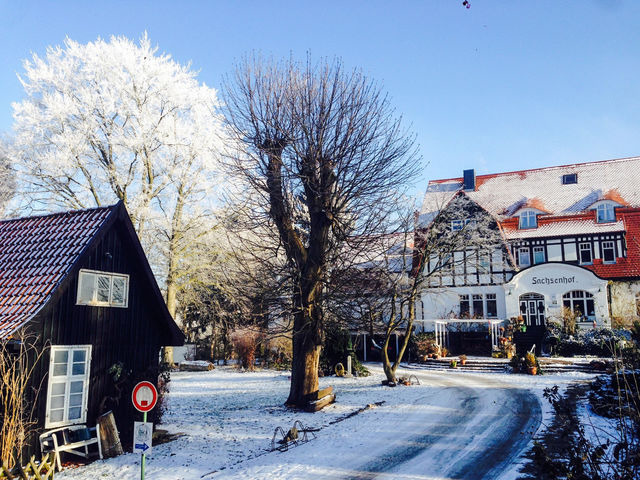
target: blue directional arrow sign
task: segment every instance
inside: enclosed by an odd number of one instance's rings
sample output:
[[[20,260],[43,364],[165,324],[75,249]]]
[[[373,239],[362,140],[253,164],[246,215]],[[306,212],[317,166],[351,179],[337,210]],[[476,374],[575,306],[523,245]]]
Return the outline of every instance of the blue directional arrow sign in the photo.
[[[152,423],[142,422],[134,422],[134,437],[133,441],[134,449],[134,453],[149,455],[152,449],[152,437],[153,427]]]

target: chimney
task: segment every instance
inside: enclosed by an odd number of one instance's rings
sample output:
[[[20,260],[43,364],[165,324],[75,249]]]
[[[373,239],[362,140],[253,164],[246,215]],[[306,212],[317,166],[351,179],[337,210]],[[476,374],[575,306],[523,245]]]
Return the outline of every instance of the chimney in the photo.
[[[476,178],[474,169],[463,170],[463,189],[466,191],[475,191],[476,187]]]

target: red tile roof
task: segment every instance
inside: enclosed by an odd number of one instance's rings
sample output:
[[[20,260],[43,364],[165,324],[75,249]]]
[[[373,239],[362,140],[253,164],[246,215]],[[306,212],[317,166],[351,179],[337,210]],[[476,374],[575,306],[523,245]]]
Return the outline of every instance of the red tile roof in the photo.
[[[0,221],[0,338],[6,338],[31,319],[46,303],[52,293],[64,278],[116,206],[111,206],[78,211]]]

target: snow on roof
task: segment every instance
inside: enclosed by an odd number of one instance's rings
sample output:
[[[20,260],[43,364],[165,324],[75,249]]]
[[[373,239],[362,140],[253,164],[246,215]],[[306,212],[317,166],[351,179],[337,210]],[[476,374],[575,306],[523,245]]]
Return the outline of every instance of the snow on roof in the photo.
[[[517,171],[496,174],[480,175],[476,176],[476,191],[464,191],[470,198],[499,219],[508,218],[525,205],[543,205],[545,211],[552,215],[564,215],[582,212],[598,201],[611,200],[626,206],[640,207],[640,175],[640,156],[620,159]],[[462,177],[430,181],[425,195],[420,213],[420,219],[422,224],[430,218],[458,192],[464,187]],[[563,184],[563,175],[577,174],[577,183]]]
[[[543,237],[570,236],[586,234],[602,233],[621,232],[625,232],[624,222],[620,221],[609,223],[600,224],[590,219],[588,220],[572,220],[560,222],[553,222],[545,224],[540,224],[537,228],[527,229],[504,229],[503,232],[507,240]]]

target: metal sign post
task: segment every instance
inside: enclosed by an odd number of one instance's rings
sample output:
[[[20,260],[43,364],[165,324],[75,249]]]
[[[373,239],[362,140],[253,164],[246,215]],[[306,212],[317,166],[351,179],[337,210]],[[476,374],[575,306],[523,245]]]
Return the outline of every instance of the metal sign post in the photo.
[[[154,408],[157,402],[158,395],[155,386],[146,380],[137,384],[134,388],[132,394],[132,403],[137,410],[143,413],[143,422],[134,422],[134,453],[141,453],[141,480],[145,479],[145,472],[146,454],[151,452],[153,424],[147,421],[147,412]]]

